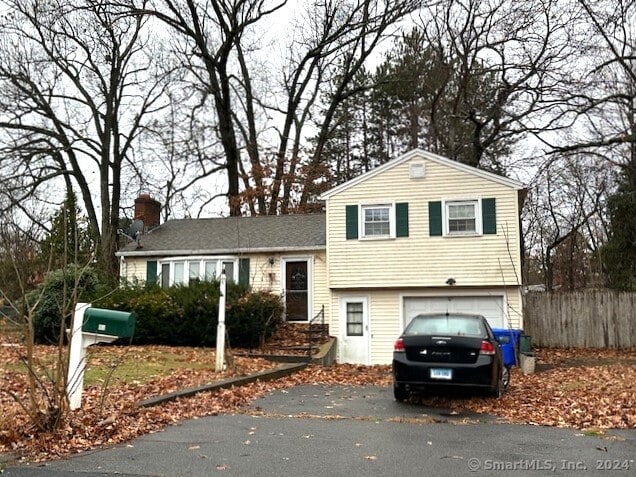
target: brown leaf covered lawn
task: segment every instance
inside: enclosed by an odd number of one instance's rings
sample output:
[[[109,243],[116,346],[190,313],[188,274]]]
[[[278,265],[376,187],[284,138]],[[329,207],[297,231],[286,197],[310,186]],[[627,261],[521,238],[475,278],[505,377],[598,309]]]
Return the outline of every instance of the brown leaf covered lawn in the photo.
[[[301,372],[275,381],[253,383],[240,387],[213,392],[205,392],[150,408],[140,408],[134,405],[138,401],[184,388],[205,384],[235,375],[248,375],[277,365],[263,359],[235,357],[235,372],[214,373],[214,350],[179,348],[160,348],[159,352],[182,354],[183,362],[198,366],[175,366],[168,375],[150,377],[143,382],[112,380],[105,390],[101,383],[86,385],[81,409],[73,412],[58,431],[45,433],[36,433],[22,410],[7,391],[26,398],[26,381],[24,372],[11,368],[16,361],[15,349],[0,346],[0,454],[10,454],[33,462],[52,459],[98,447],[126,441],[142,434],[155,432],[166,426],[184,419],[226,413],[252,412],[250,405],[255,399],[274,390],[303,384],[359,386],[366,385],[391,386],[390,366],[333,365],[328,367],[312,366]],[[414,400],[415,405],[439,407],[459,412],[467,410],[499,417],[501,421],[602,431],[608,428],[636,428],[636,350],[560,350],[538,349],[536,373],[526,375],[513,367],[512,381],[507,393],[500,399],[476,396],[464,397],[430,397]],[[129,347],[134,359],[145,360],[149,347]],[[38,346],[38,353],[43,356],[53,350]],[[121,348],[113,347],[111,352],[121,354]]]

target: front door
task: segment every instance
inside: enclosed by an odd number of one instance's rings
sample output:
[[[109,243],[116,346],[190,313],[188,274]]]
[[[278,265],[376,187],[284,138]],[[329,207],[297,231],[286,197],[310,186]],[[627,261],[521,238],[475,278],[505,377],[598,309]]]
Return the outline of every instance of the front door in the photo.
[[[309,288],[308,263],[305,259],[296,261],[287,261],[285,266],[286,268],[285,274],[286,278],[285,283],[285,299],[286,321],[308,321],[308,301]]]
[[[340,361],[345,363],[364,364],[369,364],[369,337],[368,314],[368,301],[367,297],[346,297],[341,300],[340,311]]]

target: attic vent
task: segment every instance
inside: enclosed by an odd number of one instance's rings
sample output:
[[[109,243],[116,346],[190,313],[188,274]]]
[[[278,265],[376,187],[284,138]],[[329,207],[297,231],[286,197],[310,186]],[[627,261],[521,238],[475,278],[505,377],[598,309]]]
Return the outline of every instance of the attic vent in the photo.
[[[425,164],[423,163],[412,163],[414,164],[410,164],[410,178],[413,179],[420,179],[425,177]]]

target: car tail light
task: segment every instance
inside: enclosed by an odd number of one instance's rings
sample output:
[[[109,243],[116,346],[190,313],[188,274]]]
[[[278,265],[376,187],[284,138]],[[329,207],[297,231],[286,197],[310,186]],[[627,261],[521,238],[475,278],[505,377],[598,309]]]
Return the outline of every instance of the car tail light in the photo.
[[[483,340],[481,344],[479,354],[484,355],[495,355],[496,352],[493,346],[489,341]]]
[[[405,350],[404,343],[402,338],[400,338],[395,342],[394,347],[394,351],[397,352],[405,352]]]

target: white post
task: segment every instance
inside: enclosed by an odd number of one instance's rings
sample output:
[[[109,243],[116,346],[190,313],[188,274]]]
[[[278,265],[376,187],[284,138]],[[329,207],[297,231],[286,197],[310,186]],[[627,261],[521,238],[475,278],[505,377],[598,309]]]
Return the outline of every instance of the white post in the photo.
[[[82,326],[84,322],[84,314],[91,304],[85,303],[77,303],[71,324],[71,328],[66,330],[70,340],[67,378],[66,387],[66,394],[69,401],[69,409],[74,410],[80,408],[81,404],[88,346],[98,343],[111,343],[117,339],[117,336],[105,335],[97,333],[86,333],[82,331]]]
[[[223,268],[220,279],[220,287],[219,310],[217,331],[216,344],[216,372],[220,372],[223,371],[224,365],[225,331],[225,309],[226,281],[225,268]]]
[[[69,402],[70,409],[73,410],[80,408],[81,404],[84,376],[84,372],[86,363],[86,348],[83,342],[82,326],[84,318],[84,313],[91,304],[83,303],[77,303],[74,313],[70,331],[70,341],[68,370],[66,387],[66,391]]]

